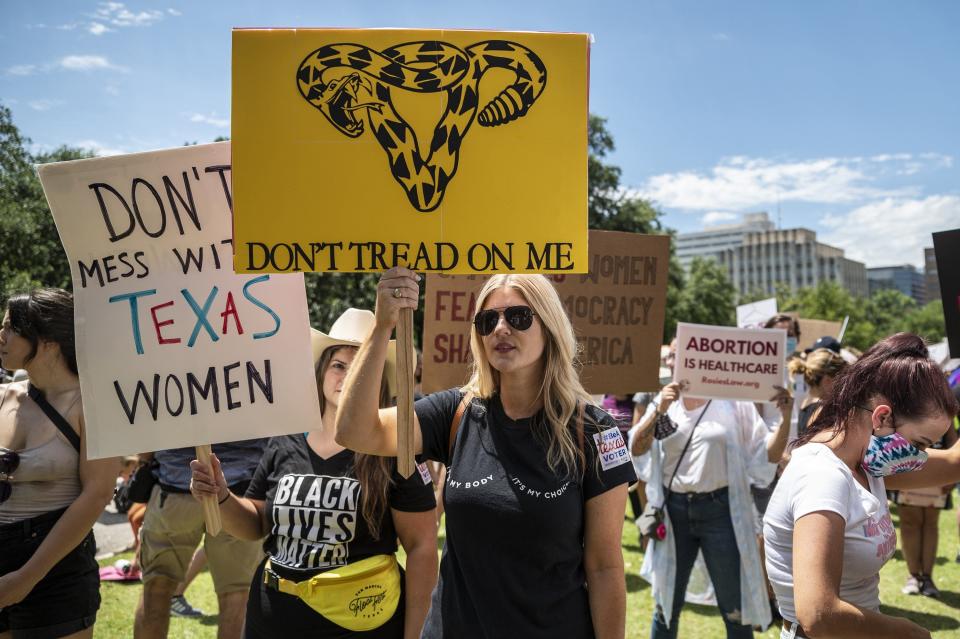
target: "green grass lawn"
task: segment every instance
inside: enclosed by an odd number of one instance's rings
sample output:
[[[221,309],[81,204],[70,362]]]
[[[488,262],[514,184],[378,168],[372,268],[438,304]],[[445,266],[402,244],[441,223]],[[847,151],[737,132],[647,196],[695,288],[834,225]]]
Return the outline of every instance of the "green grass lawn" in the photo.
[[[907,617],[931,631],[936,639],[960,638],[960,565],[954,562],[959,543],[955,511],[944,511],[941,515],[939,555],[934,573],[935,580],[943,595],[940,600],[904,595],[900,592],[907,575],[906,566],[899,551],[881,572],[881,596],[884,612]],[[630,639],[648,637],[653,606],[649,585],[638,576],[642,555],[637,544],[636,530],[632,523],[624,522],[623,543],[628,594],[627,635]],[[133,616],[141,588],[139,583],[104,583],[101,590],[103,601],[94,636],[103,639],[132,637]],[[687,605],[683,611],[680,623],[680,637],[694,639],[724,636],[723,624],[717,608]],[[170,638],[214,638],[216,634],[216,616],[207,616],[200,619],[171,619]],[[209,572],[203,572],[186,593],[191,604],[206,612],[215,612],[216,600]],[[765,633],[757,633],[757,637],[774,639],[779,636],[779,630],[772,628]],[[115,557],[100,562],[105,565],[115,562]],[[893,516],[896,524],[896,511],[894,506]]]

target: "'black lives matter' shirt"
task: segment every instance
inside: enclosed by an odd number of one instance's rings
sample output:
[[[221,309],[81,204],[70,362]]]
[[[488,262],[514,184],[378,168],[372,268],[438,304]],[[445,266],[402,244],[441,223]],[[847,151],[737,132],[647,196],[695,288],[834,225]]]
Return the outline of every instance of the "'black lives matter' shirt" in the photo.
[[[530,428],[535,418],[514,421],[505,414],[497,395],[487,401],[474,399],[458,430],[452,460],[448,459],[451,424],[463,395],[456,389],[429,395],[414,404],[421,427],[424,456],[449,465],[444,497],[447,535],[437,584],[422,635],[424,639],[454,638],[459,639],[517,637],[528,639],[580,639],[594,636],[585,582],[584,557],[584,502],[619,485],[637,479],[628,452],[614,420],[599,408],[588,406],[583,450],[587,461],[582,480],[549,470],[546,447]]]
[[[345,565],[379,554],[394,554],[397,549],[397,536],[389,509],[384,514],[378,539],[373,538],[363,517],[361,487],[353,468],[355,454],[347,449],[324,460],[310,448],[303,434],[270,438],[245,497],[266,501],[265,511],[271,528],[263,546],[278,573],[287,578],[301,580],[333,567]],[[394,485],[389,489],[388,508],[406,512],[423,512],[435,508],[433,487],[426,469],[421,465],[420,471],[405,480],[393,470]]]

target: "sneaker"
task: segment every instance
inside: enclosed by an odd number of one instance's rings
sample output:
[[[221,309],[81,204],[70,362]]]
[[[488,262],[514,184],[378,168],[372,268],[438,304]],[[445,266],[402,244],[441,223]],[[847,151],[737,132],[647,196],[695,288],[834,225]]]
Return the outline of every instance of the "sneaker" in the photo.
[[[204,616],[203,612],[192,607],[187,601],[183,595],[179,595],[171,598],[171,615],[174,616],[192,618]]]
[[[939,590],[934,584],[931,576],[921,576],[920,593],[928,597],[935,598],[939,598],[941,594]]]
[[[916,595],[921,593],[920,582],[917,577],[911,575],[907,580],[905,585],[902,589],[902,593],[908,595]]]

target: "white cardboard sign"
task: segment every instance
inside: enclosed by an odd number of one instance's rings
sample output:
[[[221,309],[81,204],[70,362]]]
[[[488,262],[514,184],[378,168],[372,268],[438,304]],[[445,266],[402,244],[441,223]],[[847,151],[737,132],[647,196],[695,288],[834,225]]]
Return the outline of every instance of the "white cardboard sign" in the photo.
[[[232,270],[230,144],[222,143],[122,156],[57,163],[37,168],[70,263],[75,299],[76,342],[89,459],[171,448],[234,441],[308,430],[321,420],[313,371],[303,275],[235,275]]]
[[[689,397],[742,400],[747,401],[768,401],[776,392],[773,386],[782,386],[784,382],[786,332],[782,329],[743,329],[680,323],[677,330],[677,350],[674,380],[685,383],[684,394]]]
[[[740,328],[757,328],[761,326],[772,317],[778,314],[778,307],[777,300],[775,297],[747,304],[740,305],[736,307],[737,325]]]

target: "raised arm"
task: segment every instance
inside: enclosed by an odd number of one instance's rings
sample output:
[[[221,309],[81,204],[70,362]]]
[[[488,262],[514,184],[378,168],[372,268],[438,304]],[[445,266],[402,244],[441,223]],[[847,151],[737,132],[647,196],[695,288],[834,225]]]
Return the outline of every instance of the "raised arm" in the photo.
[[[680,382],[674,382],[663,387],[660,394],[659,403],[650,402],[655,405],[655,410],[646,412],[644,417],[632,428],[629,435],[631,454],[638,457],[650,450],[654,435],[656,422],[659,416],[665,413],[673,402],[680,396]]]
[[[884,478],[886,489],[895,490],[930,487],[937,487],[960,482],[960,440],[946,450],[927,449],[928,460],[920,470],[892,475]]]
[[[849,639],[899,639],[930,638],[930,633],[907,619],[885,615],[879,612],[863,609],[841,599],[839,593],[843,564],[843,542],[845,522],[839,514],[829,511],[815,511],[796,520],[793,539],[794,601],[799,624],[809,637],[843,637]]]
[[[419,294],[419,276],[405,267],[397,267],[384,272],[378,285],[376,307],[376,324],[371,334],[364,343],[355,357],[343,386],[335,423],[337,443],[355,452],[384,456],[395,456],[397,451],[397,408],[379,409],[379,391],[390,338],[397,323],[401,308],[417,309]],[[422,440],[418,421],[414,415],[415,424],[414,433],[415,453],[422,452]]]
[[[788,441],[790,429],[793,405],[793,398],[787,389],[779,386],[774,386],[776,394],[769,400],[775,403],[781,414],[781,421],[777,429],[767,440],[768,461],[772,463],[778,463],[783,455]]]

